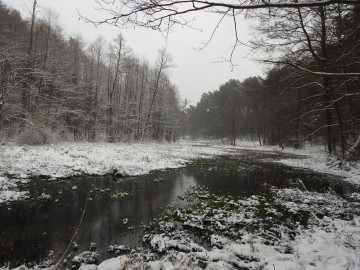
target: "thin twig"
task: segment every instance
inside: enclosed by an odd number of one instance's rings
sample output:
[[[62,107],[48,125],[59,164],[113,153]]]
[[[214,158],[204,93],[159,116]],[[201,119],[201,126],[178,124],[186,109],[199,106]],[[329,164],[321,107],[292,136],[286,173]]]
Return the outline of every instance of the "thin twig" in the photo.
[[[85,201],[84,207],[80,221],[78,226],[67,247],[61,258],[57,264],[54,270],[57,270],[59,266],[63,260],[69,249],[80,228],[85,214],[88,200],[89,196],[88,194]]]
[[[306,192],[308,192],[308,190],[305,185],[303,181],[300,179],[298,180]],[[319,221],[320,220],[313,211],[310,210],[311,215],[317,220]]]
[[[299,179],[299,181],[302,186],[307,193],[308,191],[308,190],[305,185],[301,179]]]

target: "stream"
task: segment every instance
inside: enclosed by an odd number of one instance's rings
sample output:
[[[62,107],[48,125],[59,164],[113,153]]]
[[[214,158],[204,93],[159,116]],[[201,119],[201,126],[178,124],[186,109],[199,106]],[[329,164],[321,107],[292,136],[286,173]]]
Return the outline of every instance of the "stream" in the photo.
[[[82,223],[74,241],[79,246],[77,250],[70,249],[73,255],[89,250],[91,243],[96,243],[96,250],[99,254],[99,262],[113,256],[107,252],[110,245],[126,245],[133,248],[141,245],[141,224],[146,225],[163,213],[167,206],[182,203],[181,196],[192,187],[203,186],[216,195],[227,195],[247,197],[260,194],[270,196],[269,187],[274,186],[279,188],[290,187],[303,188],[299,181],[300,179],[309,191],[327,192],[330,190],[342,196],[355,191],[355,187],[341,181],[338,177],[290,167],[268,161],[277,159],[282,157],[271,153],[260,153],[245,150],[241,154],[233,156],[223,156],[208,160],[197,160],[183,168],[156,171],[146,175],[115,180],[112,176],[86,176],[57,180],[33,180],[29,183],[22,185],[20,189],[30,191],[30,199],[0,205],[0,267],[10,262],[10,268],[26,263],[38,263],[46,259],[50,252],[54,258],[61,258],[78,226],[84,212]]]

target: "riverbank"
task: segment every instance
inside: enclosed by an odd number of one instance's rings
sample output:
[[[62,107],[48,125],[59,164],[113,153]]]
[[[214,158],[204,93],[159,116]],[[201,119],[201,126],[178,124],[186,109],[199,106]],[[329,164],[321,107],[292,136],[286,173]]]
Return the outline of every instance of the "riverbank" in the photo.
[[[318,146],[310,146],[297,150],[290,148],[281,149],[275,146],[259,146],[257,141],[238,141],[235,147],[223,144],[219,141],[202,141],[182,141],[175,143],[118,143],[114,144],[106,143],[62,143],[40,146],[26,146],[6,145],[0,146],[0,203],[27,198],[26,192],[17,192],[17,183],[27,181],[26,179],[44,177],[50,179],[64,178],[76,175],[97,175],[116,174],[120,176],[129,175],[133,176],[146,174],[154,170],[182,167],[191,160],[202,158],[210,158],[220,155],[228,155],[237,154],[239,150],[248,150],[274,152],[280,155],[280,159],[268,160],[281,163],[291,166],[314,170],[318,172],[332,174],[343,177],[346,181],[356,184],[360,184],[360,164],[344,164],[343,169],[336,167],[336,160],[328,158],[323,148]],[[281,157],[284,154],[290,154],[294,156],[290,156]]]
[[[203,143],[183,142],[177,143],[118,143],[114,144],[106,143],[60,143],[51,145],[39,146],[0,146],[0,175],[9,175],[15,178],[31,178],[35,177],[62,178],[78,175],[102,175],[111,174],[115,171],[124,175],[142,175],[154,170],[180,167],[192,159],[199,158],[207,158],[222,154],[229,154],[226,147],[221,147],[212,145],[206,146]]]
[[[188,194],[179,196],[179,201],[187,200],[186,208],[176,205],[172,206],[159,218],[152,221],[142,238],[147,246],[134,248],[124,247],[122,241],[112,242],[113,248],[120,257],[105,260],[97,266],[97,252],[91,250],[78,253],[67,261],[83,270],[133,269],[138,268],[161,269],[231,269],[243,267],[247,269],[359,269],[360,216],[360,196],[351,189],[343,197],[327,189],[320,191],[306,191],[310,184],[321,182],[319,176],[311,172],[299,170],[293,174],[288,174],[292,168],[260,161],[292,163],[298,167],[311,166],[318,171],[340,175],[345,172],[326,164],[326,154],[319,148],[304,149],[299,151],[274,147],[260,147],[250,142],[241,142],[235,147],[204,141],[186,141],[172,144],[59,144],[51,146],[31,147],[5,146],[0,154],[2,173],[14,176],[11,180],[6,176],[0,177],[2,189],[6,195],[4,202],[26,198],[29,194],[20,192],[10,196],[9,191],[17,192],[17,184],[29,181],[29,177],[44,175],[51,179],[84,174],[113,174],[114,170],[123,175],[145,174],[152,170],[179,167],[194,159],[203,159],[193,163],[199,168],[202,162],[206,163],[202,169],[204,180],[190,189]],[[44,206],[48,210],[48,204],[65,206],[64,198],[74,215],[75,225],[80,217],[84,199],[74,193],[84,191],[80,184],[69,180],[58,191],[57,182],[42,181],[38,182],[55,184],[53,196],[47,196]],[[115,209],[114,213],[103,216],[113,217],[126,212],[117,207],[109,207],[109,200],[128,207],[123,198],[113,195],[119,193],[113,188],[99,189],[100,181],[95,185],[89,185],[90,195],[89,206],[93,211],[98,204],[101,216],[106,209]],[[235,189],[235,183],[241,185],[240,191],[246,188],[253,190],[253,184],[259,182],[251,173],[262,174],[263,186],[272,192],[271,198],[264,197],[264,192],[258,192],[254,195],[215,195],[213,191],[224,190],[227,182],[230,191]],[[133,227],[127,214],[117,222],[104,220],[105,224]],[[162,181],[156,177],[151,180],[157,188],[163,185],[166,192],[173,194],[166,185],[170,181]],[[346,172],[350,176],[345,179],[356,181],[356,164]],[[104,232],[99,226],[99,219],[95,218],[96,223],[90,220],[88,224],[96,224],[96,232]],[[38,268],[54,269],[56,260]],[[282,176],[290,183],[284,188],[280,182]],[[96,202],[99,195],[107,197],[105,202]],[[38,196],[43,197],[42,191],[50,187],[39,187]],[[218,159],[204,160],[218,155],[229,155]],[[69,194],[73,194],[78,202],[74,203]],[[191,184],[195,178],[186,174]],[[13,211],[10,203],[4,210]],[[155,203],[143,202],[144,207]],[[113,181],[115,184],[132,181]],[[155,196],[155,201],[159,204],[159,197]],[[147,198],[150,191],[147,184]],[[130,213],[140,212],[138,208]],[[280,170],[271,170],[272,166]],[[210,185],[204,189],[201,185]],[[95,217],[92,212],[88,217]]]
[[[18,191],[17,187],[20,181],[23,183],[32,178],[43,178],[50,179],[65,178],[77,175],[102,175],[113,174],[119,177],[130,175],[133,176],[146,174],[153,170],[157,170],[182,167],[188,162],[194,159],[203,158],[210,158],[218,155],[229,154],[228,147],[224,147],[217,145],[206,145],[202,143],[194,143],[189,141],[174,143],[118,143],[114,144],[106,143],[62,143],[40,146],[27,146],[5,145],[0,146],[0,203],[18,200],[27,198],[28,193]]]
[[[274,162],[278,162],[293,167],[308,169],[322,173],[331,174],[342,177],[348,182],[356,185],[360,185],[360,162],[345,162],[340,165],[338,160],[334,157],[329,157],[324,146],[306,144],[302,149],[286,148],[282,149],[278,146],[259,146],[259,142],[238,141],[236,145],[236,149],[243,149],[259,151],[269,151],[277,153],[285,153],[295,155],[290,158],[282,158],[278,160],[274,160]]]
[[[246,199],[216,196],[199,187],[188,194],[190,200],[194,202],[192,207],[185,209],[179,208],[171,209],[163,215],[163,220],[156,225],[152,232],[144,236],[144,241],[150,245],[152,249],[134,252],[104,261],[97,268],[98,270],[119,269],[206,269],[210,270],[233,269],[295,270],[299,269],[336,270],[343,269],[354,270],[360,268],[359,253],[359,246],[360,236],[359,197],[352,195],[346,200],[332,194],[302,191],[298,189],[273,189],[273,199],[269,201],[260,196],[252,196]],[[79,269],[84,270],[95,269],[95,265],[84,265]],[[198,236],[195,241],[194,235]]]
[[[302,149],[286,148],[282,149],[277,146],[261,146],[255,141],[237,141],[236,147],[223,144],[218,140],[199,140],[197,141],[183,141],[172,143],[62,143],[40,146],[27,146],[5,145],[0,146],[0,176],[10,175],[16,178],[27,178],[43,176],[50,178],[62,178],[77,175],[101,175],[110,174],[115,171],[129,175],[141,175],[159,169],[180,167],[190,160],[200,158],[210,158],[218,155],[231,154],[236,154],[236,151],[244,149],[249,150],[293,154],[292,158],[285,158],[275,161],[291,166],[309,169],[324,173],[328,173],[348,178],[349,181],[360,184],[360,163],[345,164],[342,169],[337,166],[337,161],[328,157],[323,146],[313,146],[307,145]]]

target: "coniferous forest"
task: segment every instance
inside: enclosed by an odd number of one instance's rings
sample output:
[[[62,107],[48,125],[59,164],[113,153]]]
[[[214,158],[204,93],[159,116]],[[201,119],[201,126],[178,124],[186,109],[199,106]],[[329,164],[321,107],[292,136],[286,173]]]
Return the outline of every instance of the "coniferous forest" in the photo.
[[[250,135],[261,144],[277,144],[282,147],[289,146],[300,148],[305,141],[324,144],[329,154],[337,154],[350,159],[359,154],[360,99],[359,95],[360,83],[359,79],[360,65],[360,8],[346,5],[335,5],[327,7],[283,10],[275,13],[265,12],[254,12],[251,16],[258,16],[260,22],[256,28],[258,38],[252,41],[252,45],[263,52],[264,57],[262,61],[273,65],[264,78],[254,77],[242,81],[231,80],[221,85],[217,91],[205,93],[198,104],[189,108],[187,116],[187,131],[194,137],[229,138],[233,145],[237,137]]]

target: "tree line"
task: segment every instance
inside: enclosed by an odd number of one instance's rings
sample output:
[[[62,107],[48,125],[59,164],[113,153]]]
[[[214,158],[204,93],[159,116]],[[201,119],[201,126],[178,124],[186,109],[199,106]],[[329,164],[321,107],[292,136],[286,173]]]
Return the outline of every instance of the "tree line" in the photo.
[[[60,137],[65,140],[86,141],[95,141],[100,140],[110,142],[147,139],[156,140],[176,140],[180,131],[184,114],[177,89],[168,76],[168,70],[172,65],[170,56],[165,49],[161,49],[156,64],[152,65],[134,55],[121,34],[112,42],[107,42],[101,36],[89,45],[78,35],[66,38],[56,20],[56,16],[49,11],[42,18],[37,18],[38,3],[34,0],[29,20],[24,20],[18,11],[8,7],[0,1],[0,143],[5,143],[16,138],[28,143],[44,143],[56,137]]]
[[[247,16],[256,21],[254,26],[255,34],[250,45],[257,52],[261,51],[262,61],[272,65],[264,78],[249,78],[243,81],[232,80],[219,87],[219,91],[205,93],[198,105],[189,108],[187,121],[188,132],[194,136],[207,136],[221,138],[228,137],[234,145],[236,136],[249,135],[256,136],[261,144],[278,144],[282,146],[288,145],[299,147],[306,141],[325,143],[328,154],[337,154],[343,158],[354,159],[359,157],[360,151],[360,49],[360,5],[334,3],[329,5],[317,5],[305,7],[259,10],[248,11]]]

